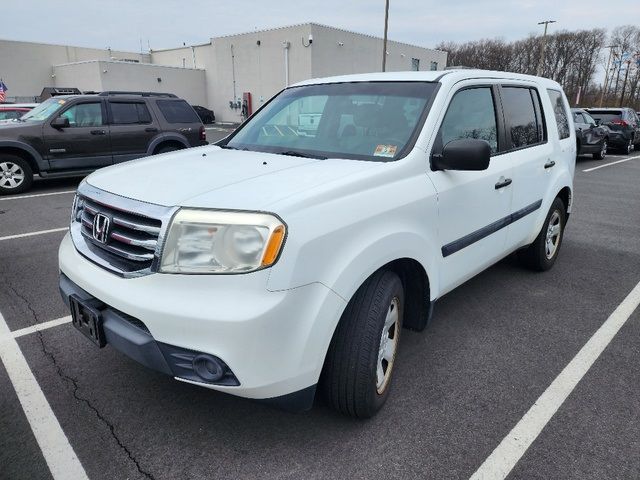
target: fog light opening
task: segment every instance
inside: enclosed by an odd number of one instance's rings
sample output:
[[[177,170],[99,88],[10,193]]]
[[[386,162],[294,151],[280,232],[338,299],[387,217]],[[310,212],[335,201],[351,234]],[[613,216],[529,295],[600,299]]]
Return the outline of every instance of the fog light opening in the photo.
[[[204,354],[200,354],[193,358],[192,364],[195,372],[199,377],[208,382],[216,382],[223,378],[225,372],[224,367],[218,359],[210,355]]]

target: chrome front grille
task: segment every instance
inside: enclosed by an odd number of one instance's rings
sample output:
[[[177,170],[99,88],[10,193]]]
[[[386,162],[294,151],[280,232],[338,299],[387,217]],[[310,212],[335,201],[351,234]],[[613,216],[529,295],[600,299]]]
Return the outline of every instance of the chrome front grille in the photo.
[[[123,276],[137,276],[151,273],[161,252],[163,233],[174,209],[138,201],[119,196],[97,189],[86,184],[82,184],[79,189],[71,228],[72,237],[77,250],[86,257],[103,267]],[[96,234],[95,218],[97,214],[109,220],[104,238]]]
[[[126,259],[143,264],[150,263],[153,259],[156,248],[161,227],[161,220],[150,219],[128,212],[122,212],[94,202],[84,197],[81,216],[82,234],[97,246]],[[96,214],[101,214],[110,219],[110,226],[106,243],[97,242],[93,237],[93,223]]]

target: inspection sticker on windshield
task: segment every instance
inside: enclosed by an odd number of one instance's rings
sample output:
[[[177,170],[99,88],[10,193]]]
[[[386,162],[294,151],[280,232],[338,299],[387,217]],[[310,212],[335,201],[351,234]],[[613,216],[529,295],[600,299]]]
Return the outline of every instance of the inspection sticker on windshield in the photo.
[[[374,155],[374,156],[389,157],[391,158],[395,156],[397,150],[397,146],[395,145],[378,145],[375,150]]]

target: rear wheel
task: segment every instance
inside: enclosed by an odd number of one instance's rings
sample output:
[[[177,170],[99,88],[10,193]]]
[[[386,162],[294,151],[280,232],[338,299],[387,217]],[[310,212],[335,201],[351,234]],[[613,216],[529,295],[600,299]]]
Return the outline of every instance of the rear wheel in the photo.
[[[562,242],[566,220],[566,210],[563,202],[560,198],[556,198],[552,204],[541,230],[539,234],[531,245],[518,252],[518,257],[525,267],[542,272],[550,269],[556,261]]]
[[[177,146],[172,144],[167,144],[169,145],[162,146],[155,151],[155,154],[161,154],[179,150],[181,149]]]
[[[327,356],[321,381],[321,391],[325,399],[334,409],[351,416],[361,418],[370,418],[384,405],[389,393],[395,359],[399,343],[404,307],[404,292],[401,280],[395,273],[381,270],[368,279],[358,290],[347,306],[333,337]]]
[[[630,138],[626,145],[622,150],[623,154],[628,155],[633,151],[634,147],[633,140],[631,139]]]
[[[593,158],[597,160],[602,160],[606,157],[607,151],[608,146],[607,139],[605,139],[602,144],[599,152],[593,154]]]
[[[31,186],[33,181],[33,172],[29,164],[23,158],[13,155],[0,155],[0,195],[18,194],[28,190]]]

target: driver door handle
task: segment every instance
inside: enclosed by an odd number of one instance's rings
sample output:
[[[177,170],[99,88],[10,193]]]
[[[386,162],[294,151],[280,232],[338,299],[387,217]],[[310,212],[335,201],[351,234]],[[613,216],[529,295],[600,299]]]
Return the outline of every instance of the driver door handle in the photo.
[[[544,168],[547,169],[551,168],[555,165],[555,161],[551,160],[546,163],[545,162]]]
[[[512,179],[508,178],[504,179],[500,179],[495,185],[495,189],[497,190],[508,186],[512,183]]]
[[[90,134],[91,133],[93,135],[105,135],[106,133],[106,131],[104,130],[91,130]]]

